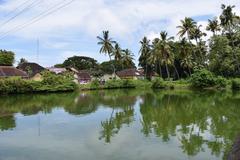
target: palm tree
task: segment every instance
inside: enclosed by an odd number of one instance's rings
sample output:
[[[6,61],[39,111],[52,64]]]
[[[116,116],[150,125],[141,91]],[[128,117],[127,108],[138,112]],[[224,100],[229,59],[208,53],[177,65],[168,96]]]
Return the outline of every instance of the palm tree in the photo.
[[[193,58],[192,58],[190,54],[189,56],[187,56],[183,59],[181,61],[181,66],[184,68],[188,69],[189,75],[190,76],[191,75],[191,71],[194,66]]]
[[[117,42],[114,47],[113,54],[115,62],[116,61],[120,61],[122,57],[122,50]]]
[[[158,66],[159,70],[159,74],[162,78],[162,68],[161,64],[162,54],[159,47],[159,43],[160,39],[159,38],[155,38],[152,42],[150,53],[150,55],[151,56],[147,57],[148,64],[151,65],[149,64],[154,64]]]
[[[189,41],[191,40],[191,35],[194,29],[195,27],[196,29],[196,22],[191,18],[187,17],[186,16],[184,20],[181,20],[181,25],[176,27],[180,29],[180,32],[179,30],[178,34],[180,37],[184,37],[186,35]]]
[[[144,69],[146,79],[147,77],[152,78],[148,76],[151,71],[150,72],[151,68],[151,65],[148,64],[148,59],[150,56],[150,40],[147,39],[147,37],[145,37],[140,41],[141,47],[139,51],[140,55],[139,60],[139,66],[142,66]]]
[[[219,27],[219,23],[217,19],[217,18],[212,19],[214,20],[208,20],[208,26],[206,28],[207,31],[209,31],[213,32],[214,37],[215,36],[217,32],[221,30],[220,25]]]
[[[111,58],[113,53],[114,47],[113,49],[113,44],[117,43],[114,41],[113,40],[113,39],[109,37],[109,31],[103,31],[102,34],[103,32],[103,37],[97,36],[97,39],[100,41],[96,44],[101,45],[100,52],[101,53],[107,54],[109,57],[109,58],[111,62]],[[115,74],[115,67],[113,64],[113,68]]]
[[[222,26],[227,30],[230,37],[231,42],[233,49],[233,50],[237,49],[236,48],[233,41],[233,32],[232,34],[233,30],[232,27],[234,24],[234,20],[238,17],[233,12],[233,8],[235,8],[235,6],[227,6],[223,4],[222,5],[222,14],[220,16],[221,26]],[[236,64],[239,74],[240,72],[240,64],[238,58],[237,58],[235,53],[236,51],[233,51],[232,53],[233,57],[233,61],[237,63]]]
[[[220,16],[221,26],[226,27],[227,27],[228,31],[231,32],[231,26],[233,23],[235,17],[236,17],[234,13],[233,12],[233,8],[235,8],[235,6],[227,6],[223,4],[222,5],[221,7],[222,9],[223,10],[221,15]]]
[[[168,79],[170,79],[170,75],[168,66],[173,64],[173,58],[171,48],[169,44],[169,41],[173,39],[173,37],[168,38],[167,36],[167,32],[163,31],[160,34],[160,39],[155,39],[153,43],[153,57],[151,59],[158,63],[160,70],[161,73],[161,64],[164,64],[166,69]]]
[[[129,49],[124,49],[126,50],[123,50],[122,60],[123,62],[126,66],[130,66],[133,62],[134,58],[133,59],[134,55]]]

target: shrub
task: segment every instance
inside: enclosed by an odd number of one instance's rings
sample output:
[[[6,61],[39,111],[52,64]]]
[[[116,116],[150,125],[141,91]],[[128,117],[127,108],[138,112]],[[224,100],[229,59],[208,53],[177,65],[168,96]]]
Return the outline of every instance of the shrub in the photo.
[[[39,82],[35,81],[22,79],[17,77],[2,79],[0,79],[0,94],[17,93],[40,92],[51,92],[68,91],[72,91],[76,89],[78,87],[77,86],[71,79],[66,77],[62,75],[55,75],[52,73],[44,73],[43,77],[43,81]]]
[[[220,76],[216,77],[213,73],[205,69],[203,69],[195,71],[194,75],[193,73],[190,79],[191,85],[196,88],[206,88],[210,87],[225,88],[227,84],[227,80],[224,78]]]
[[[100,85],[99,81],[96,79],[94,79],[90,84],[90,89],[98,89]]]
[[[219,76],[215,78],[215,84],[217,88],[225,88],[227,85],[227,80],[224,78],[220,76]]]
[[[13,52],[4,50],[0,50],[0,67],[1,65],[4,66],[12,66],[14,62],[14,60],[15,54]]]
[[[235,90],[240,90],[240,78],[236,78],[232,80],[232,84],[230,85],[232,85],[232,89]]]
[[[153,80],[152,84],[152,88],[166,88],[166,84],[162,78],[157,78]]]

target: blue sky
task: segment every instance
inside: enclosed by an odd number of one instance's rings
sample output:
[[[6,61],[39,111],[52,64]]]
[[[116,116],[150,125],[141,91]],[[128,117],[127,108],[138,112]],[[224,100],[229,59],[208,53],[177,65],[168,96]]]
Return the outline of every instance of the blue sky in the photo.
[[[102,30],[109,30],[112,38],[119,42],[122,48],[129,48],[135,55],[135,59],[138,60],[139,41],[144,35],[152,39],[158,36],[160,31],[165,30],[172,36],[176,34],[177,30],[176,26],[179,25],[180,20],[187,16],[194,18],[200,24],[206,26],[208,19],[220,14],[221,10],[220,7],[222,3],[236,5],[235,11],[240,11],[240,0],[203,0],[199,1],[187,0],[130,0],[76,0],[64,8],[20,30],[14,28],[29,22],[33,18],[41,13],[45,13],[50,8],[58,4],[67,3],[72,0],[30,0],[26,1],[22,0],[8,0],[6,1],[0,0],[0,48],[16,52],[16,62],[22,57],[30,61],[37,62],[46,67],[51,66],[57,63],[62,63],[67,57],[75,55],[89,56],[94,58],[101,62],[109,59],[108,57],[99,54],[99,46],[97,46],[97,41],[96,36],[101,34]],[[4,24],[7,20],[21,12],[27,6],[31,6],[18,16],[17,16],[6,24]],[[37,59],[37,38],[40,42],[39,55]]]

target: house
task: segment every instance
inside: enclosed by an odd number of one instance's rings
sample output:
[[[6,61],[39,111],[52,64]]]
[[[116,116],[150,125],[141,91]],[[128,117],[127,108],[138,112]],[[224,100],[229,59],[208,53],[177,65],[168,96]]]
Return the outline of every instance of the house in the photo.
[[[27,73],[14,67],[10,66],[0,66],[0,78],[4,78],[15,77],[28,78],[28,77]]]
[[[149,73],[148,77],[149,76],[150,76],[152,80],[158,78],[159,78],[159,74],[153,71],[154,72]],[[141,73],[140,74],[144,76],[145,79],[146,75],[143,68],[141,68],[137,70]]]
[[[133,79],[135,80],[140,79],[144,79],[144,74],[136,69],[137,68],[129,68],[131,69],[126,69],[118,72],[116,73],[118,77],[120,77],[122,79]]]
[[[118,75],[114,74],[104,74],[100,79],[100,80],[105,82],[113,79],[119,80],[120,78]]]
[[[42,77],[41,72],[45,70],[45,68],[36,63],[29,63],[28,62],[20,64],[17,68],[27,73],[30,78],[36,81],[41,81],[42,79]]]
[[[52,72],[56,74],[61,74],[67,71],[67,70],[68,69],[64,68],[51,67],[47,68],[50,72]]]
[[[77,74],[78,78],[78,82],[81,84],[85,84],[91,82],[91,76],[87,70],[80,70],[80,72],[79,70]]]

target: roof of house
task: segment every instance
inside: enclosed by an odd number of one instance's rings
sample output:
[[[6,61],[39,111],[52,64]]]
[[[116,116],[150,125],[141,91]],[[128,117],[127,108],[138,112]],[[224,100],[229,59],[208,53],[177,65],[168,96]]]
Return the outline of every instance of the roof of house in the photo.
[[[119,70],[116,74],[120,77],[132,77],[139,76],[143,76],[143,74],[136,69],[134,68],[129,68],[131,69],[127,69],[120,71]]]
[[[66,68],[62,68],[50,67],[51,68],[47,68],[50,72],[54,72],[55,74],[59,74],[67,71],[67,69]]]
[[[14,77],[14,76],[27,78],[28,77],[27,73],[14,67],[10,66],[0,66],[0,77]]]
[[[137,70],[143,75],[145,75],[144,70],[145,69],[141,68]],[[158,73],[157,73],[153,71],[153,72],[150,73],[151,76],[159,76]]]
[[[38,73],[43,72],[41,71],[45,70],[45,68],[36,63],[24,63],[20,64],[17,68],[22,70],[28,73],[30,77],[31,77],[37,74]],[[29,73],[29,68],[31,71],[31,73]]]
[[[91,80],[91,77],[88,71],[84,70],[80,70],[80,72],[79,70],[77,74],[78,76],[79,81],[80,80],[84,79],[85,80]]]

